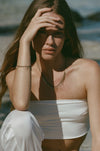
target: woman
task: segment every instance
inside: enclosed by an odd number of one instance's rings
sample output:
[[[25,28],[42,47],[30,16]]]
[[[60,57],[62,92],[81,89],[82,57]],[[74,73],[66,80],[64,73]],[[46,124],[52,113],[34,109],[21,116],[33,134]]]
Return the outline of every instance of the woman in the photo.
[[[100,145],[99,141],[100,135],[100,108],[99,110],[100,102],[100,70],[98,64],[94,61],[86,59],[82,59],[82,48],[77,35],[75,27],[73,23],[69,7],[65,0],[34,0],[31,4],[25,15],[13,41],[5,57],[1,70],[1,99],[7,88],[9,89],[10,98],[14,109],[7,117],[2,125],[0,138],[1,146],[3,151],[75,151],[79,151],[80,146],[85,138],[88,131],[88,114],[89,112],[90,125],[92,136],[92,151],[96,151],[100,149]]]

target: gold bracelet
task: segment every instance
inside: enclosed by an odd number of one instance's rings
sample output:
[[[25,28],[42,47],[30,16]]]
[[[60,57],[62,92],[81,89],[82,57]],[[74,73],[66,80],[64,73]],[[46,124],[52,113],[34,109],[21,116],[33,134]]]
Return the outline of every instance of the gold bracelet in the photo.
[[[30,66],[25,66],[17,65],[16,68],[21,68],[19,67],[24,68],[31,68],[31,64]]]

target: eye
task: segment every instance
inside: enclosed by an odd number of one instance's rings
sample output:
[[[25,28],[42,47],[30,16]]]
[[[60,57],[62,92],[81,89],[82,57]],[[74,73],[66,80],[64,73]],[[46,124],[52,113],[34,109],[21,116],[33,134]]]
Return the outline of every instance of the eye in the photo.
[[[46,34],[46,33],[45,29],[41,29],[37,32],[40,34]]]
[[[56,31],[58,32],[54,32],[53,35],[56,37],[60,37],[64,36],[64,33],[62,32]]]

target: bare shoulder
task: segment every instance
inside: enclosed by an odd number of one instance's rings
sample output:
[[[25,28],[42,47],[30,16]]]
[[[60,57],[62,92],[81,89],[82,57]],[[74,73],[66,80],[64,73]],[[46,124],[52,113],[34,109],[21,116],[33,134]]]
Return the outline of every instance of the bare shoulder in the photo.
[[[13,83],[15,72],[15,70],[13,70],[9,72],[6,76],[6,82],[8,87],[10,87]]]
[[[86,81],[90,81],[100,79],[100,68],[99,64],[95,61],[90,59],[86,59],[82,58],[83,59],[78,59],[76,62],[76,64],[78,64],[80,71],[82,74],[84,79],[86,79]]]
[[[82,59],[78,59],[77,58],[76,63],[83,71],[88,73],[89,72],[93,72],[95,71],[93,70],[98,71],[100,70],[100,68],[99,64],[95,61],[91,59],[80,58]]]

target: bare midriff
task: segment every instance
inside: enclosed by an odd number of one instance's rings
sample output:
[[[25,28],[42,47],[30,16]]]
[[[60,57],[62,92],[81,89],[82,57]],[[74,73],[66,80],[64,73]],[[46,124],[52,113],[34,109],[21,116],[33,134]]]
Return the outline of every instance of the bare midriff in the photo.
[[[44,139],[42,143],[42,147],[43,151],[79,151],[79,149],[86,136],[86,135],[78,138],[72,139]]]

